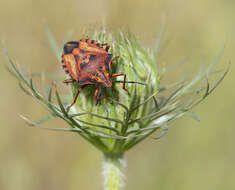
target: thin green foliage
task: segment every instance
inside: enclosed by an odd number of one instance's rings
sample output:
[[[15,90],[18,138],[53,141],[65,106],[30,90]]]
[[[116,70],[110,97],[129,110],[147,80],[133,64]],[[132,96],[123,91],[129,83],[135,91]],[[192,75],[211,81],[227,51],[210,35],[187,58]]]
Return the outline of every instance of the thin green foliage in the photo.
[[[214,68],[221,58],[223,49],[212,64],[206,69],[203,66],[193,80],[187,81],[184,75],[180,81],[165,86],[161,86],[161,80],[167,72],[166,68],[159,69],[157,62],[157,55],[159,51],[163,28],[160,32],[154,51],[143,48],[135,36],[131,33],[120,32],[119,34],[108,33],[104,27],[99,30],[89,31],[89,37],[103,43],[107,43],[111,44],[111,53],[115,56],[120,56],[120,59],[112,65],[112,72],[125,72],[127,75],[127,85],[130,95],[122,90],[123,79],[119,78],[113,81],[113,87],[109,89],[102,88],[102,94],[109,97],[96,105],[93,97],[95,86],[91,86],[83,91],[80,95],[75,106],[69,111],[65,108],[72,100],[80,86],[75,83],[70,85],[71,89],[71,96],[66,96],[60,93],[53,82],[45,89],[45,95],[41,94],[33,80],[47,79],[62,80],[66,77],[57,74],[43,73],[27,73],[14,63],[9,57],[5,46],[4,51],[7,63],[5,66],[9,73],[17,79],[20,87],[24,93],[33,98],[45,108],[48,110],[49,114],[34,122],[21,115],[22,118],[31,126],[56,131],[73,132],[77,133],[96,147],[103,152],[107,154],[122,154],[151,135],[155,132],[161,130],[160,135],[152,137],[155,139],[160,139],[166,134],[169,128],[169,122],[170,122],[186,114],[199,122],[199,118],[190,111],[193,107],[197,105],[210,95],[214,90],[222,81],[228,72],[229,67],[213,85],[209,84],[209,77],[220,72]],[[47,34],[50,46],[56,57],[59,61],[62,52],[48,27],[44,24],[46,34]],[[40,125],[53,118],[58,118],[62,119],[68,124],[69,128],[51,128]],[[167,97],[162,97],[163,92],[172,91]],[[200,82],[204,82],[200,88],[195,88]],[[180,63],[174,66],[182,65]]]

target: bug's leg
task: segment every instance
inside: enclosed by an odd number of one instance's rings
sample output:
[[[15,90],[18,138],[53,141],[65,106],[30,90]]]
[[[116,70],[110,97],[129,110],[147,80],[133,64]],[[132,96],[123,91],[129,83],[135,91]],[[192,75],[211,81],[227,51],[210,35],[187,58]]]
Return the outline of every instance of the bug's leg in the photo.
[[[86,84],[82,86],[78,89],[76,96],[75,94],[75,97],[73,103],[67,107],[67,112],[69,112],[70,108],[75,104],[79,94],[85,87],[89,85],[90,84]]]
[[[107,98],[107,99],[110,103],[110,99],[108,99],[108,96],[103,96],[97,99],[100,100],[100,101]],[[98,103],[98,102],[97,101],[97,103]],[[96,103],[96,105],[97,105],[97,104]]]
[[[107,53],[110,47],[111,46],[107,43],[102,44],[100,46],[104,47],[102,46],[106,46],[105,50]]]
[[[68,83],[72,83],[76,81],[75,79],[67,79],[62,82],[68,85]]]
[[[98,98],[100,85],[99,84],[96,88],[94,95],[94,98],[96,102],[96,106],[98,103]]]
[[[119,57],[120,56],[117,56],[115,57],[110,61],[108,67],[109,65],[109,70],[114,61],[118,61]]]
[[[106,96],[100,97],[99,99],[98,95],[99,97],[99,93],[100,85],[98,85],[95,91],[94,98],[96,102],[96,106],[99,102],[99,100],[103,100],[104,99],[108,97]]]
[[[124,76],[123,89],[124,90],[129,94],[130,94],[128,90],[127,91],[125,84],[126,86],[126,74],[124,73],[119,72],[121,73],[115,73],[111,75],[111,78],[120,76]]]

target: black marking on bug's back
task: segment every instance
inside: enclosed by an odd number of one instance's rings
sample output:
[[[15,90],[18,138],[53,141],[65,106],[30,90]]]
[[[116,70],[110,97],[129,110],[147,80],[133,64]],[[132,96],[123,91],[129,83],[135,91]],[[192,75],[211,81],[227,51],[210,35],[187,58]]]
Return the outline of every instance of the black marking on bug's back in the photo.
[[[97,56],[95,55],[91,54],[89,59],[91,60]]]
[[[63,69],[67,68],[67,66],[66,65],[62,65]]]
[[[98,69],[100,73],[101,72],[102,74],[103,70],[103,67],[101,65]]]
[[[69,41],[71,42],[67,42],[64,46],[64,52],[65,54],[69,54],[72,53],[72,52],[74,48],[78,48],[79,46],[79,42],[73,41]]]
[[[84,40],[87,42],[85,43],[87,43],[89,39]]]
[[[91,43],[94,44],[95,42],[95,40],[91,40]]]
[[[66,44],[75,45],[78,47],[79,43],[80,42],[74,41],[69,41],[71,42],[67,42]]]
[[[100,43],[97,43],[96,46],[99,47],[100,47]]]

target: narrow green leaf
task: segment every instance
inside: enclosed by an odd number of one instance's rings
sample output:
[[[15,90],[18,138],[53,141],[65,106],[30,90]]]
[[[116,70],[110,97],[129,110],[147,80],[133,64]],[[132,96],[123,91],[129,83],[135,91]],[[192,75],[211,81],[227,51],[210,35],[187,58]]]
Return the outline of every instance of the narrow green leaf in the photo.
[[[206,86],[206,90],[203,96],[203,100],[206,96],[208,96],[210,88],[210,84],[209,83],[208,78],[206,78],[206,82],[207,82]]]
[[[132,120],[128,123],[129,125],[135,122],[138,122],[144,120],[149,119],[153,120],[157,118],[170,113],[176,110],[178,108],[174,106],[171,106],[171,108],[169,107],[158,111],[153,113],[151,113],[142,117]]]
[[[165,125],[161,126],[161,132],[159,136],[153,138],[153,139],[157,140],[166,135],[168,131],[168,125],[167,124],[163,124]]]
[[[62,54],[60,49],[57,44],[57,43],[52,34],[49,28],[46,23],[45,21],[43,24],[43,25],[47,36],[50,43],[50,45],[58,60],[59,61],[61,61],[61,56]]]
[[[113,131],[118,134],[119,134],[119,131],[115,128],[109,127],[104,125],[96,124],[81,120],[76,118],[75,121],[76,121],[89,125],[104,129],[107,129]]]
[[[4,66],[9,73],[14,77],[17,79],[18,79],[18,75],[13,71],[6,65],[4,63]]]
[[[46,115],[39,120],[33,123],[36,125],[38,125],[47,121],[51,119],[56,117],[56,115],[54,114],[50,114]]]
[[[30,78],[30,87],[33,92],[36,92],[36,90],[33,84],[33,80],[34,79]]]
[[[184,86],[185,81],[186,82],[185,78],[187,77],[184,75],[181,80],[172,84],[167,85],[159,88],[159,93],[163,92],[172,88],[176,87],[180,88],[178,87]]]
[[[29,119],[22,115],[18,115],[24,120],[25,120],[28,125],[34,127],[38,127],[38,128],[50,130],[55,131],[70,132],[80,132],[78,133],[82,132],[81,129],[77,128],[68,129],[66,128],[51,128],[42,126],[39,124],[43,122],[33,122],[29,120]]]
[[[152,110],[158,110],[156,111],[160,110],[157,99],[156,100],[155,96],[153,96],[154,104],[154,109]]]
[[[56,96],[57,100],[58,103],[62,113],[66,116],[68,116],[68,114],[61,100],[57,90],[54,92],[56,92]]]
[[[202,97],[192,103],[191,104],[191,105],[186,108],[187,110],[191,109],[197,105],[205,99],[208,95],[212,93],[215,88],[221,83],[227,74],[229,70],[229,66],[227,69],[218,80],[208,92],[208,88],[209,84],[207,84],[206,91]]]
[[[178,96],[180,91],[184,88],[184,86],[180,86],[174,91],[173,91],[161,106],[166,106],[167,104]]]
[[[134,106],[136,102],[137,98],[136,84],[135,86],[134,84],[134,93],[132,98],[131,99],[130,108],[129,106],[130,112],[133,112],[131,110]]]
[[[139,107],[143,105],[149,101],[156,95],[158,94],[158,91],[155,92],[147,98],[141,103],[139,104],[135,107],[130,110],[130,112],[132,112],[139,108]]]
[[[106,98],[112,101],[112,102],[117,104],[118,105],[122,107],[128,112],[129,111],[128,107],[127,107],[123,104],[109,97]]]
[[[160,44],[162,37],[163,31],[164,33],[165,24],[165,20],[163,17],[161,23],[160,27],[160,31],[158,33],[157,39],[154,46],[154,51],[156,55],[159,51]]]
[[[91,115],[95,117],[111,121],[116,122],[122,124],[124,123],[120,120],[115,118],[112,118],[103,116],[90,112],[85,112],[81,113],[73,114],[69,115],[69,117],[75,117],[88,114],[89,115]]]
[[[163,69],[162,74],[164,74],[175,69],[183,64],[184,64],[187,59],[188,58],[184,58],[178,62]]]
[[[48,92],[47,99],[49,103],[51,103],[52,91],[53,84],[50,84],[48,88]]]
[[[216,80],[216,82],[211,89],[210,88],[209,94],[213,92],[216,87],[223,81],[225,77],[228,73],[231,65],[231,63],[229,63],[229,65],[227,69],[226,70],[218,80],[217,82]]]
[[[192,112],[188,111],[187,111],[183,114],[190,116],[191,117],[196,121],[200,122],[200,120],[198,116]]]
[[[220,61],[222,56],[224,52],[225,47],[224,45],[215,59],[212,63],[212,65],[211,63],[207,70],[207,73],[210,74],[210,72],[213,72],[213,69],[216,64]]]
[[[19,80],[19,84],[18,82],[20,88],[21,88],[24,93],[30,96],[33,96],[33,94],[22,85],[20,81]]]

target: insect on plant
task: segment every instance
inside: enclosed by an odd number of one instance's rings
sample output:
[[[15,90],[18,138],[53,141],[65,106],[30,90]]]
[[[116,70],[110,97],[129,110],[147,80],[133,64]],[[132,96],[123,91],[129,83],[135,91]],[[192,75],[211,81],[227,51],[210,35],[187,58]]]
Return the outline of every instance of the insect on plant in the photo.
[[[6,47],[4,52],[7,63],[6,68],[18,81],[20,87],[26,94],[35,99],[49,111],[49,114],[35,122],[31,121],[25,116],[20,116],[31,126],[56,131],[72,132],[78,134],[103,153],[103,164],[104,190],[123,190],[126,182],[125,172],[126,164],[124,154],[147,138],[151,136],[155,139],[160,139],[167,134],[169,123],[185,115],[190,116],[198,121],[198,117],[193,113],[190,110],[205,100],[224,79],[229,70],[229,66],[213,84],[209,83],[209,76],[219,73],[215,66],[220,60],[224,50],[224,47],[214,61],[206,68],[202,67],[198,73],[192,80],[188,80],[184,77],[179,81],[169,85],[162,86],[162,78],[167,77],[167,71],[176,67],[160,68],[157,64],[157,58],[160,42],[161,34],[157,40],[156,51],[143,47],[134,34],[122,32],[115,34],[107,31],[104,26],[101,31],[97,30],[92,30],[89,34],[92,38],[98,40],[83,39],[76,41],[67,42],[64,46],[62,58],[62,64],[63,68],[70,77],[64,83],[71,83],[79,85],[72,85],[71,92],[74,96],[74,100],[66,112],[65,104],[57,90],[53,94],[54,82],[50,83],[44,94],[37,87],[34,83],[34,77],[41,76],[41,82],[44,83],[45,74],[29,73],[24,71],[9,58]],[[73,114],[68,114],[69,108],[74,105],[80,92],[88,85],[94,86],[94,102],[87,96],[83,97],[84,101],[73,110]],[[66,122],[70,128],[52,128],[41,125],[44,122],[53,118],[58,118]],[[112,92],[112,104],[104,105],[99,107],[92,106],[105,98],[105,94],[101,93],[103,87],[107,89],[112,87],[112,89],[108,91]],[[118,59],[118,56],[113,58],[109,51],[109,44],[115,41],[112,47],[112,51],[122,56],[122,73],[116,73],[116,69],[112,63]],[[60,49],[47,26],[46,30],[51,46],[59,60],[61,59]],[[128,98],[119,95],[113,88],[114,82],[121,82],[125,91],[131,94]],[[112,77],[123,76],[125,81],[112,81]],[[127,83],[142,84],[131,86],[127,90],[125,84]],[[98,41],[104,41],[109,43],[99,44]],[[161,134],[155,135],[158,130]],[[128,82],[126,79],[126,73],[128,76]]]
[[[93,84],[97,85],[94,95],[94,99],[98,105],[98,100],[105,98],[105,96],[100,98],[98,97],[99,91],[101,85],[108,88],[112,87],[112,83],[111,78],[120,76],[124,76],[123,88],[129,95],[129,91],[125,88],[126,80],[126,74],[121,72],[111,74],[110,71],[111,66],[114,60],[118,60],[119,56],[112,58],[112,54],[108,53],[110,46],[108,43],[101,44],[94,40],[86,39],[82,39],[78,41],[73,41],[67,42],[64,46],[62,57],[62,66],[65,71],[71,78],[63,81],[65,84],[76,82],[82,86],[78,90],[75,96],[73,103],[67,108],[68,110],[75,104],[79,94],[83,89],[89,85]]]

